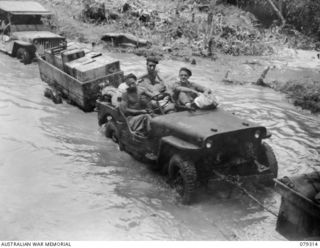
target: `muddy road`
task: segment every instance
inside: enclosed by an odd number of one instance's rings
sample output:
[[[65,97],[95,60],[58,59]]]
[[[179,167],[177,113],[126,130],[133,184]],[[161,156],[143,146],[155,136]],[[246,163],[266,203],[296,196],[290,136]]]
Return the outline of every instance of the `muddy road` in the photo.
[[[208,190],[200,189],[197,203],[191,206],[185,206],[177,202],[175,193],[166,183],[166,178],[150,171],[147,166],[136,161],[125,153],[119,151],[116,145],[110,140],[106,139],[98,126],[96,113],[85,113],[73,106],[66,104],[56,105],[43,96],[44,84],[40,81],[36,63],[26,66],[4,54],[0,54],[0,240],[285,240],[275,230],[276,217],[264,210],[236,189],[231,190],[227,184],[211,185]],[[234,112],[240,117],[267,126],[274,136],[267,142],[273,147],[279,163],[279,176],[293,175],[310,171],[320,165],[320,125],[319,117],[298,109],[288,103],[285,96],[267,88],[262,88],[251,85],[226,85],[219,82],[224,71],[213,62],[199,61],[197,66],[193,67],[193,80],[211,87],[219,98],[221,108]],[[277,213],[281,198],[271,189],[263,187],[252,187],[248,189],[267,206]],[[143,59],[133,55],[117,54],[111,55],[120,59],[122,68],[127,72],[143,73],[146,65]],[[185,63],[170,61],[162,61],[159,67],[163,77],[168,81],[175,80],[178,68]]]

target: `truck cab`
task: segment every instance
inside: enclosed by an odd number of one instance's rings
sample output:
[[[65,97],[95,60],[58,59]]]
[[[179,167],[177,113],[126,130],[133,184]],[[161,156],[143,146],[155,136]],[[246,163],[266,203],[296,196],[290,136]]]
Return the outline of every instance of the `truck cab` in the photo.
[[[36,2],[28,1],[0,1],[0,50],[14,57],[16,57],[25,64],[31,63],[36,53],[42,54],[45,49],[55,47],[65,41],[65,38],[50,31],[49,25],[46,25],[44,20],[52,15],[52,13]]]

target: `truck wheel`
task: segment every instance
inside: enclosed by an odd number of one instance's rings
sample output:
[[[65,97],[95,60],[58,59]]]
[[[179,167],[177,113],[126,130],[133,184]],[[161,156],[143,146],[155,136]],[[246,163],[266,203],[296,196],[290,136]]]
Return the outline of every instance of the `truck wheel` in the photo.
[[[112,120],[110,121],[106,124],[106,131],[105,133],[106,137],[111,138],[115,143],[119,143],[119,132],[117,127],[115,121]]]
[[[259,162],[268,167],[269,167],[270,170],[272,174],[272,178],[277,178],[278,174],[278,164],[274,153],[272,147],[268,144],[264,142],[262,142],[261,146],[262,146]],[[273,184],[273,180],[269,180],[264,183],[268,184]]]
[[[25,48],[21,47],[17,50],[17,57],[22,63],[26,64],[30,64],[31,62],[31,56],[30,52]]]
[[[168,170],[169,174],[169,178],[172,183],[173,186],[181,197],[182,199],[182,203],[186,204],[190,204],[192,202],[197,180],[197,173],[194,165],[191,161],[185,160],[184,160],[178,155],[174,155],[171,159],[169,163],[169,167]]]

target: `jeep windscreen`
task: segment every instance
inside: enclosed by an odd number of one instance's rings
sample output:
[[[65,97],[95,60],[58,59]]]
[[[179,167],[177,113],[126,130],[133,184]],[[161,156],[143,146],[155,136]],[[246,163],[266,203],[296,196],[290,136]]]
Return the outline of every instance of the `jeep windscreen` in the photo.
[[[25,31],[48,31],[51,29],[45,25],[44,24],[42,20],[42,16],[40,15],[13,15],[11,18],[11,25],[13,26],[13,30],[20,31],[20,32]]]

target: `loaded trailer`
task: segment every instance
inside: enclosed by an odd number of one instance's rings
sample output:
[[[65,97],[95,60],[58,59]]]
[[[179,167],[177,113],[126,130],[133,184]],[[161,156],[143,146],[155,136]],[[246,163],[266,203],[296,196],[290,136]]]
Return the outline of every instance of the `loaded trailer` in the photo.
[[[96,101],[100,91],[100,84],[111,85],[116,87],[123,81],[123,72],[120,68],[120,62],[100,53],[79,46],[73,43],[69,43],[61,46],[46,50],[43,55],[38,55],[38,62],[41,80],[47,83],[51,89],[59,94],[70,102],[76,105],[84,111],[89,112],[94,110]]]

